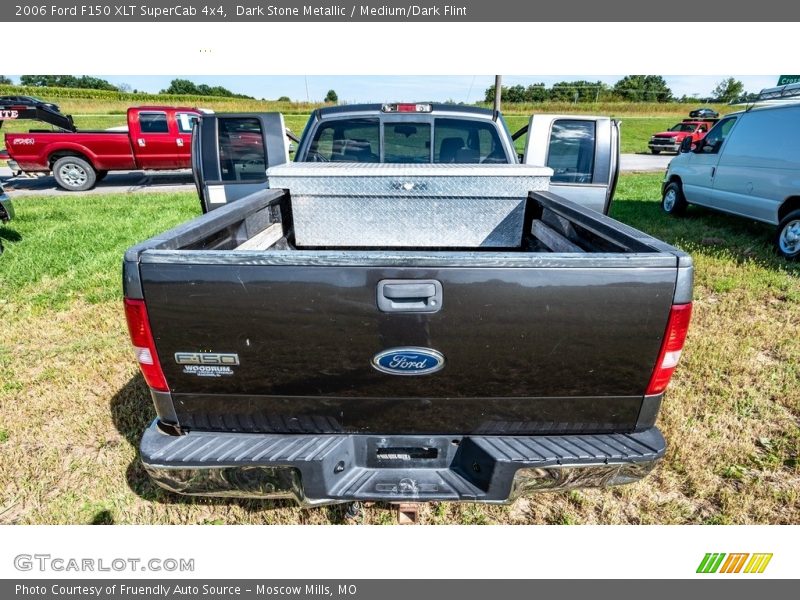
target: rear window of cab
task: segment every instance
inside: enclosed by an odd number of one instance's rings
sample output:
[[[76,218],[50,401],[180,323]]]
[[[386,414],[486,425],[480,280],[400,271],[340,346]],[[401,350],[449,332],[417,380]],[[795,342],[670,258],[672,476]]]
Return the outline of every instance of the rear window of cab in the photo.
[[[308,162],[408,163],[471,164],[507,164],[509,160],[494,123],[480,120],[438,117],[419,121],[370,118],[331,119],[323,122],[317,127],[304,160]]]

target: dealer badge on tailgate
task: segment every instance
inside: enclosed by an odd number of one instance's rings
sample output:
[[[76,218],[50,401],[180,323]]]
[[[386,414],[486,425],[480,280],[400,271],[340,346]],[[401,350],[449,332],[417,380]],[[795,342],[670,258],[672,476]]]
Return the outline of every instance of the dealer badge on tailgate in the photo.
[[[201,377],[217,377],[233,375],[234,373],[233,367],[240,365],[238,354],[232,353],[190,352],[178,352],[174,354],[176,364],[183,365],[183,374],[194,375]]]

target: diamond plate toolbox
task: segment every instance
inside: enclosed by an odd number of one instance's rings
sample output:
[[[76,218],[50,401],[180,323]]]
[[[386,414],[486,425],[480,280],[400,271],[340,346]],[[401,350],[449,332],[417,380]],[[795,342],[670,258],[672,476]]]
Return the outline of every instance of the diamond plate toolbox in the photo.
[[[302,247],[517,247],[521,244],[525,203],[529,191],[547,190],[552,169],[522,165],[471,165],[431,164],[409,165],[341,163],[289,163],[267,169],[268,187],[288,189],[290,193],[296,244]]]

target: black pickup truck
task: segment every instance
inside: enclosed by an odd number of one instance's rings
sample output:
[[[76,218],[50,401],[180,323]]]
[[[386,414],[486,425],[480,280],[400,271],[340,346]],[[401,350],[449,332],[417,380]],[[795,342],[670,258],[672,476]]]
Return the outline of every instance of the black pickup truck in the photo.
[[[520,163],[498,114],[422,104],[402,114],[391,104],[378,108],[350,107],[312,115],[294,162],[288,163],[282,118],[276,114],[203,116],[193,137],[195,174],[206,214],[126,251],[123,270],[126,314],[138,362],[154,399],[158,418],[144,433],[140,455],[149,474],[165,489],[186,494],[294,499],[306,505],[361,500],[507,502],[532,491],[628,483],[644,477],[665,453],[665,441],[655,425],[663,394],[680,356],[691,313],[693,263],[685,253],[558,194],[558,168]],[[255,133],[263,139],[258,155],[230,152],[230,137]],[[612,149],[596,139],[591,145],[593,165],[613,163]],[[594,185],[607,195],[616,173],[606,174],[605,185],[583,181],[565,166],[571,185]],[[567,152],[555,144],[556,161],[568,165]],[[553,119],[544,143],[559,124]],[[581,177],[593,175],[584,162]]]

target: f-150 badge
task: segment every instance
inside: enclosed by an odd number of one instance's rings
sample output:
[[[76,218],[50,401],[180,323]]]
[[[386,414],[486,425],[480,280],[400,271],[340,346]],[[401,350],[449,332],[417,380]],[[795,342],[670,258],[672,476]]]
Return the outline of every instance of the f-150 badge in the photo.
[[[445,364],[444,356],[439,352],[433,349],[418,347],[404,347],[390,349],[376,354],[372,360],[372,366],[379,371],[394,375],[408,376],[429,374],[441,370]]]
[[[238,354],[232,353],[188,352],[179,352],[174,355],[176,363],[184,366],[183,373],[203,377],[217,377],[233,375],[234,371],[232,367],[239,365],[239,359]]]

